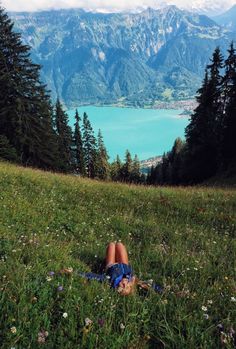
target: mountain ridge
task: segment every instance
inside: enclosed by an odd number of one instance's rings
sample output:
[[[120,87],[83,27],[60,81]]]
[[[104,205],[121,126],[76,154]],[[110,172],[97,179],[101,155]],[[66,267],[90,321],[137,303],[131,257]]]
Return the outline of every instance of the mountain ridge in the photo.
[[[69,107],[85,104],[115,104],[121,101],[124,105],[145,106],[154,106],[157,101],[166,101],[193,98],[203,76],[204,69],[216,46],[220,45],[225,53],[232,38],[230,31],[224,29],[206,16],[193,14],[179,9],[175,6],[170,6],[160,10],[149,8],[138,14],[117,13],[109,14],[88,12],[78,9],[47,11],[32,13],[11,13],[11,17],[15,23],[15,30],[20,31],[24,42],[32,47],[32,57],[35,62],[42,65],[42,78],[52,92],[53,99],[59,98]]]
[[[236,3],[234,6],[224,13],[218,16],[213,17],[213,18],[216,22],[222,26],[223,26],[228,29],[234,31],[236,31]]]

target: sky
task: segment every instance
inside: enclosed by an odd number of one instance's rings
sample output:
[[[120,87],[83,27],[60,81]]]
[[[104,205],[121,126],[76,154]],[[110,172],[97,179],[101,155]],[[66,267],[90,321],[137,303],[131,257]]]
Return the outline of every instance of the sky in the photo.
[[[121,11],[130,10],[134,10],[138,8],[145,8],[149,7],[156,8],[162,7],[164,3],[173,4],[181,8],[190,10],[194,8],[200,9],[198,8],[208,7],[210,10],[214,8],[216,12],[223,12],[235,4],[236,4],[236,0],[166,0],[94,0],[27,0],[0,0],[0,4],[8,11],[33,11],[50,9],[69,8],[84,8],[85,10],[89,10],[103,12]]]

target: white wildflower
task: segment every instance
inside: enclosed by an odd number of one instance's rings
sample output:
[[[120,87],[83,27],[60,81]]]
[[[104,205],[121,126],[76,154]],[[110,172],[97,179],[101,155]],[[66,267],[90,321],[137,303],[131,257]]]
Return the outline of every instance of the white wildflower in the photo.
[[[123,330],[125,329],[125,326],[122,322],[120,325],[120,329]]]
[[[85,326],[90,326],[93,322],[91,319],[87,318],[85,320]]]
[[[206,312],[208,310],[206,306],[202,306],[201,309]]]
[[[10,330],[14,335],[17,331],[16,327],[14,326],[12,326]]]

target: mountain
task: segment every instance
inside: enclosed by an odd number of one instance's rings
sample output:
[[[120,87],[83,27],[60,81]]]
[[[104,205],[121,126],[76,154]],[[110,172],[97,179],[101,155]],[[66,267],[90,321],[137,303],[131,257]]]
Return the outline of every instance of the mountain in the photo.
[[[189,11],[207,15],[211,17],[214,16],[218,15],[226,11],[234,5],[236,1],[234,0],[223,0],[225,1],[219,0],[194,0],[188,1],[184,3],[183,2],[182,0],[175,0],[167,2],[172,5],[173,1],[177,6],[183,6],[185,10],[189,10]]]
[[[236,5],[235,5],[226,12],[218,16],[214,17],[214,20],[219,24],[230,30],[235,31],[236,31]]]
[[[232,34],[209,18],[203,15],[193,14],[179,9],[175,6],[170,6],[162,9],[156,10],[150,8],[140,13],[116,13],[110,14],[86,12],[82,10],[75,9],[29,13],[11,13],[11,17],[15,23],[15,30],[21,32],[24,42],[32,47],[32,57],[34,61],[42,65],[42,78],[47,84],[52,93],[53,100],[58,96],[69,107],[76,106],[87,103],[113,103],[139,106],[152,105],[158,100],[184,99],[193,97],[202,80],[205,67],[218,44],[225,53],[232,38]]]

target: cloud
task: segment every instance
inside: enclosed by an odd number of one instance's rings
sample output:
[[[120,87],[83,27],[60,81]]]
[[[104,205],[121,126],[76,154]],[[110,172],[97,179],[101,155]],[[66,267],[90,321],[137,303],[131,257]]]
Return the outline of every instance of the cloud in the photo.
[[[107,0],[69,0],[65,1],[61,0],[33,0],[29,1],[21,0],[2,0],[2,4],[7,10],[12,11],[20,11],[24,10],[27,11],[31,11],[47,9],[74,8],[82,8],[90,10],[94,10],[115,11],[121,11],[126,9],[130,9],[138,7],[159,7],[162,1],[154,0],[121,0],[117,1]]]
[[[161,7],[165,4],[174,4],[181,8],[186,8],[190,9],[195,7],[200,8],[208,3],[209,7],[213,3],[215,5],[219,3],[219,8],[222,8],[222,0],[191,0],[193,1],[185,0],[118,0],[120,1],[114,0],[32,0],[28,1],[24,0],[0,0],[3,7],[5,7],[7,11],[33,11],[50,9],[71,8],[83,8],[87,10],[107,12],[116,11],[114,12],[128,10],[139,8],[145,8],[150,7],[157,8]],[[224,9],[228,8],[236,3],[236,0],[224,0]]]

